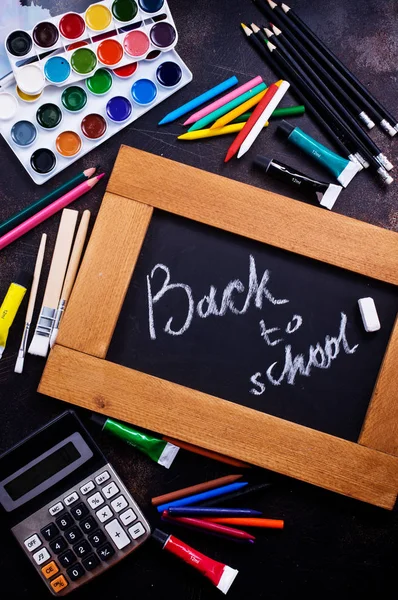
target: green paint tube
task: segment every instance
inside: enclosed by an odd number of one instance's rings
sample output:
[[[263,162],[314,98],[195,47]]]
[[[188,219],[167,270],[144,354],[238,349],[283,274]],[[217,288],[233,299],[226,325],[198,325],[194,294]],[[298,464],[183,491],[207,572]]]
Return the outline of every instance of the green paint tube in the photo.
[[[272,120],[278,118],[283,118],[291,116],[299,116],[305,113],[305,105],[297,105],[299,106],[284,107],[275,109],[270,118]],[[250,116],[251,116],[252,112],[248,112],[241,115],[231,122],[231,124],[234,123],[246,122]]]
[[[148,456],[157,463],[168,469],[171,465],[179,450],[177,446],[148,434],[135,429],[130,425],[126,424],[96,413],[92,413],[91,420],[101,427],[103,431],[108,432],[122,439]]]

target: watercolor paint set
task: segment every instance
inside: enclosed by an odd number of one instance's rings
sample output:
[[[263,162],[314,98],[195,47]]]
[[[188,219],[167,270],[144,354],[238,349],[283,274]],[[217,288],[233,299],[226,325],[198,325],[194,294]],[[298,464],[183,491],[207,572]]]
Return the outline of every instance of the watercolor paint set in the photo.
[[[14,85],[7,88],[5,93],[0,94],[0,132],[36,184],[41,185],[112,136],[191,81],[193,75],[174,49],[166,52],[151,53],[145,60],[112,70],[99,67],[91,77],[74,84],[60,87],[49,86],[35,96],[26,96]]]
[[[151,52],[156,51],[165,52],[173,48],[178,40],[178,34],[168,6],[165,0],[107,0],[90,5],[83,14],[69,12],[36,24],[31,31],[15,30],[10,32],[5,41],[6,51],[19,88],[22,93],[33,95],[40,93],[46,86],[77,82],[93,74],[98,67],[114,68],[124,66],[143,59]]]

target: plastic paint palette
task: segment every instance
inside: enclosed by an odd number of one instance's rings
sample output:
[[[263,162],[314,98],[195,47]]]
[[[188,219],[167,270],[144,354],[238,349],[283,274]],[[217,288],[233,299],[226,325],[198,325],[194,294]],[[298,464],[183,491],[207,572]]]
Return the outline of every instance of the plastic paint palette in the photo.
[[[152,51],[166,52],[174,47],[178,40],[178,35],[166,0],[107,0],[89,6],[82,14],[71,12],[37,23],[31,31],[14,30],[6,37],[5,48],[21,93],[32,95],[38,94],[47,86],[78,82],[94,73],[98,67],[114,68],[142,60]]]
[[[151,53],[151,58],[113,70],[101,68],[84,81],[60,87],[48,86],[33,100],[26,101],[13,83],[0,96],[0,132],[36,184],[42,184],[122,129],[191,81],[192,74],[176,52],[172,51]]]

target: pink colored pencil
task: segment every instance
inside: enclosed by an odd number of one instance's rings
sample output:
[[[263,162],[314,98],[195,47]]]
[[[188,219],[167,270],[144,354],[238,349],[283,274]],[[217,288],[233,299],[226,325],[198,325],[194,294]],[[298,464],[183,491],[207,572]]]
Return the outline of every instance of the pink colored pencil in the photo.
[[[67,206],[74,201],[93,188],[96,184],[104,175],[104,172],[80,184],[57,200],[28,219],[16,227],[0,238],[0,250],[1,250],[50,217]]]
[[[213,102],[209,105],[198,111],[189,117],[184,123],[184,125],[190,125],[219,108],[256,86],[262,83],[262,76],[256,76],[256,77],[232,91],[227,94],[219,99]]]

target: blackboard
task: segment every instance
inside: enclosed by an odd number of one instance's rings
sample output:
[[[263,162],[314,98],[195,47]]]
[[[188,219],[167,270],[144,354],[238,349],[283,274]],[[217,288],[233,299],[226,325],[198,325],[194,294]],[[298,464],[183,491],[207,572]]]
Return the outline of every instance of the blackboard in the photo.
[[[160,211],[155,210],[117,325],[107,356],[107,360],[157,376],[351,441],[357,441],[398,308],[396,287],[331,266]],[[357,302],[358,298],[373,296],[382,326],[377,333],[365,333]],[[266,369],[276,362],[269,379]]]

